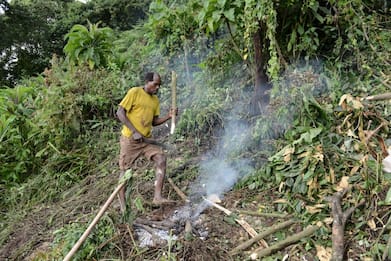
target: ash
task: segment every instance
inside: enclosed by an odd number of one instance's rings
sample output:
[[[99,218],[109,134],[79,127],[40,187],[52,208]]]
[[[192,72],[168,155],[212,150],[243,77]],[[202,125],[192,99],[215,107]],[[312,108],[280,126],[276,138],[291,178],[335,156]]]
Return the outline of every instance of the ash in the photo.
[[[178,239],[179,238],[175,235],[170,235],[168,231],[156,229],[154,229],[153,233],[150,229],[150,232],[149,232],[141,228],[137,228],[136,227],[135,232],[137,235],[139,242],[139,246],[142,247],[156,247],[160,245],[163,245],[170,241],[174,241]]]
[[[171,241],[175,241],[179,239],[189,236],[185,234],[190,232],[192,236],[198,237],[202,240],[206,240],[209,234],[209,229],[205,225],[206,215],[201,213],[210,205],[206,202],[202,201],[197,204],[189,203],[179,208],[174,210],[172,215],[164,221],[144,221],[142,224],[134,223],[135,230],[139,243],[139,247],[155,247],[164,245]],[[191,231],[185,231],[186,222],[190,222],[191,226]]]

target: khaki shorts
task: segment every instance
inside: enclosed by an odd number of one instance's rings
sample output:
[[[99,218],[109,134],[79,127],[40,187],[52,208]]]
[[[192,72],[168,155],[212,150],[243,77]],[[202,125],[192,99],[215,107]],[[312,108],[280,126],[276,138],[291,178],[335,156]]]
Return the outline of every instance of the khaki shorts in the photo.
[[[132,137],[129,138],[121,135],[120,140],[120,149],[119,164],[120,170],[126,170],[132,167],[133,163],[141,156],[145,156],[149,161],[154,156],[158,154],[163,154],[163,150],[160,146],[143,142],[134,141]]]

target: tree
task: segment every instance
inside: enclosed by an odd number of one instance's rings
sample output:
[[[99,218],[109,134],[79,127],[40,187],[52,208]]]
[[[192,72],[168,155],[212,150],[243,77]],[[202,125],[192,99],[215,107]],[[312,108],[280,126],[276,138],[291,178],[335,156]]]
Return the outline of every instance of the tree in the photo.
[[[4,14],[0,14],[1,33],[4,39],[0,44],[0,74],[1,76],[0,85],[13,86],[19,79],[40,73],[48,66],[51,56],[63,48],[63,42],[58,40],[56,33],[61,33],[61,30],[53,29],[59,19],[64,12],[62,11],[67,1],[45,1],[41,0],[33,1],[24,1],[16,0],[11,2],[5,10]],[[60,38],[62,40],[64,34],[69,30],[70,26],[63,32]]]
[[[135,25],[146,17],[146,13],[150,4],[150,0],[131,0],[133,1],[125,0],[97,0],[93,1],[88,1],[81,9],[84,19],[87,20],[87,19],[93,23],[101,22],[103,27],[109,27],[115,30],[121,31],[128,30],[132,29]]]
[[[331,56],[340,57],[340,53],[344,52],[349,55],[356,53],[358,58],[363,56],[358,53],[370,49],[375,50],[388,48],[380,45],[374,48],[374,43],[370,43],[370,33],[376,38],[386,37],[381,29],[370,30],[367,24],[377,24],[378,28],[387,27],[390,21],[386,17],[389,11],[380,1],[350,0],[339,1],[295,0],[286,1],[250,0],[204,0],[202,1],[189,1],[186,5],[187,13],[196,17],[200,29],[204,31],[210,38],[230,38],[232,44],[227,51],[235,51],[248,66],[253,75],[254,91],[252,103],[255,113],[259,112],[264,100],[273,82],[278,79],[281,72],[289,62],[300,60],[308,61],[326,56],[330,58]],[[164,15],[156,24],[156,29],[164,28],[163,32],[173,32],[184,21],[179,17]],[[151,6],[165,4],[174,10],[179,5],[174,1],[155,0]],[[166,39],[170,39],[173,35],[167,34]],[[388,63],[384,57],[380,57],[386,64]],[[355,61],[354,63],[363,64],[363,61]],[[357,39],[361,39],[361,47],[358,43]]]
[[[49,66],[49,61],[53,54],[63,57],[63,48],[66,43],[64,37],[75,24],[87,25],[88,18],[93,24],[101,21],[102,25],[111,27],[120,30],[127,30],[132,28],[137,22],[145,17],[149,1],[144,2],[139,0],[130,1],[122,0],[106,1],[108,0],[89,1],[85,4],[79,1],[69,0],[61,1],[63,0],[16,0],[10,1],[0,0],[0,32],[2,36],[2,41],[0,41],[0,86],[14,86],[21,78],[42,73],[45,67]]]

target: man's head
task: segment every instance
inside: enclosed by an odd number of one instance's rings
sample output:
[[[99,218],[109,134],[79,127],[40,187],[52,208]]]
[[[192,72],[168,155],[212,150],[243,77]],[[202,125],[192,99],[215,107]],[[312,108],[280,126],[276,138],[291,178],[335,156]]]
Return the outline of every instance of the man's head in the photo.
[[[148,93],[152,95],[157,93],[160,87],[161,83],[160,75],[156,73],[152,72],[148,72],[145,76],[145,83],[144,90]]]

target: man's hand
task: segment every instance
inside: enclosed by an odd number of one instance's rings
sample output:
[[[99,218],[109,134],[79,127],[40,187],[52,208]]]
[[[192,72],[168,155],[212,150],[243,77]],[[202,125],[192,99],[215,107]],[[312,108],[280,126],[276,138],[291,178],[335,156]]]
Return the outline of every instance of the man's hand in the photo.
[[[143,141],[143,137],[139,132],[135,131],[134,131],[132,136],[133,140],[140,142]]]
[[[177,116],[178,114],[178,108],[171,108],[170,107],[169,116],[171,119],[173,115]]]

